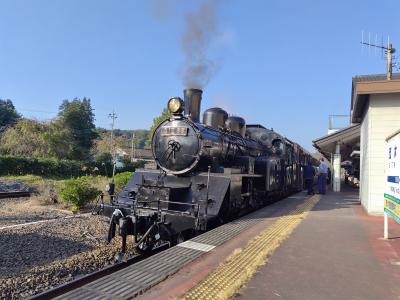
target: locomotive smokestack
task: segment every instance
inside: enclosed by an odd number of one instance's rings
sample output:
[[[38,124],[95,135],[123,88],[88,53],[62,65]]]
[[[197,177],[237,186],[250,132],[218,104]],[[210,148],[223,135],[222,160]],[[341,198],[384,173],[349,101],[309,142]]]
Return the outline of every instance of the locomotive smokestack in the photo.
[[[200,110],[202,95],[202,90],[198,89],[185,89],[184,92],[184,107],[185,105],[184,112],[185,116],[186,116],[192,120],[192,121],[197,123],[200,122]]]

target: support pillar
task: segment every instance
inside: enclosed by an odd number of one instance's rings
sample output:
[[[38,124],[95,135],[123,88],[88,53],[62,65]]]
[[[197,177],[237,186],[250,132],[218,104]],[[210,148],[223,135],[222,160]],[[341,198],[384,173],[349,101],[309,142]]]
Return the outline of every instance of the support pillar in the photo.
[[[332,176],[333,184],[333,191],[336,192],[340,192],[341,186],[341,160],[340,147],[340,143],[337,143],[336,145],[335,152],[333,160],[333,172]]]
[[[334,174],[333,165],[334,159],[333,161],[334,155],[333,153],[330,153],[330,159],[331,173],[330,188],[333,192],[334,180],[333,181]]]

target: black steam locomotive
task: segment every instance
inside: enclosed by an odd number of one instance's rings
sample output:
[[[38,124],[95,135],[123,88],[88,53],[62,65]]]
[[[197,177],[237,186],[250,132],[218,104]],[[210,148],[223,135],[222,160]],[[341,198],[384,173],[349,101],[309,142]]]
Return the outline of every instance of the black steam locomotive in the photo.
[[[101,204],[101,213],[110,217],[108,240],[114,238],[117,227],[123,241],[122,252],[125,252],[127,235],[132,235],[139,251],[147,252],[165,243],[176,244],[194,235],[251,211],[303,189],[302,166],[313,160],[312,156],[297,144],[261,125],[246,125],[244,119],[236,116],[228,116],[227,112],[220,108],[210,108],[204,112],[202,123],[199,119],[202,91],[197,89],[185,89],[184,94],[184,101],[178,97],[171,98],[167,106],[173,116],[161,123],[156,129],[152,138],[152,153],[157,166],[136,171],[122,192],[108,204]]]

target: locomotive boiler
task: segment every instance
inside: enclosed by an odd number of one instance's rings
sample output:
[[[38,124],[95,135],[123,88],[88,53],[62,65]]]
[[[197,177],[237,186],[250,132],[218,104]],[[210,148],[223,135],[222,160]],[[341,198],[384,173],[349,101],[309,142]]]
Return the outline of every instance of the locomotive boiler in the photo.
[[[183,101],[180,97],[173,97],[168,102],[168,108],[173,116],[163,122],[156,128],[152,137],[152,152],[157,167],[137,170],[121,193],[108,204],[102,204],[100,212],[110,218],[108,241],[114,237],[117,229],[123,240],[122,251],[124,254],[128,235],[132,235],[138,251],[147,252],[165,243],[176,244],[192,236],[258,208],[303,188],[302,166],[313,159],[303,148],[275,132],[260,125],[246,125],[245,119],[235,116],[228,116],[227,112],[220,108],[210,108],[203,113],[203,119],[200,123],[200,109],[202,97],[202,91],[198,89],[185,89]]]
[[[152,138],[152,147],[154,159],[159,167],[167,173],[175,175],[186,174],[195,171],[206,171],[209,165],[211,168],[211,172],[217,172],[219,167],[231,165],[237,157],[257,157],[267,154],[267,148],[255,140],[244,138],[244,119],[236,117],[228,117],[226,112],[221,109],[213,109],[205,112],[205,117],[204,124],[200,124],[197,114],[198,109],[197,106],[201,97],[202,90],[191,89],[193,90],[185,90],[185,103],[188,108],[186,117],[182,115],[183,101],[177,97],[170,99],[168,107],[173,111],[173,118],[166,120],[157,127]],[[191,109],[191,103],[195,103],[196,107]],[[226,123],[228,126],[223,130]]]

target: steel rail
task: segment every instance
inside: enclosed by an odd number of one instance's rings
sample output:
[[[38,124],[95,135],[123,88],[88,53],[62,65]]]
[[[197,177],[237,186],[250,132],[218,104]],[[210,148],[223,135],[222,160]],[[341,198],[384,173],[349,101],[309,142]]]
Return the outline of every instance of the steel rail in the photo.
[[[43,300],[52,299],[59,296],[90,283],[96,280],[116,272],[140,261],[150,256],[160,252],[168,248],[168,245],[162,245],[149,254],[145,255],[137,255],[126,260],[121,262],[117,263],[81,277],[65,283],[61,285],[30,297],[29,300]]]
[[[22,227],[39,224],[66,220],[84,217],[89,216],[92,214],[90,213],[86,213],[84,214],[80,214],[68,216],[60,217],[35,221],[22,223],[4,226],[0,227],[0,231],[2,230],[15,228]]]
[[[3,198],[9,198],[24,197],[28,197],[30,196],[30,192],[24,191],[15,191],[11,192],[0,192],[0,199]]]

